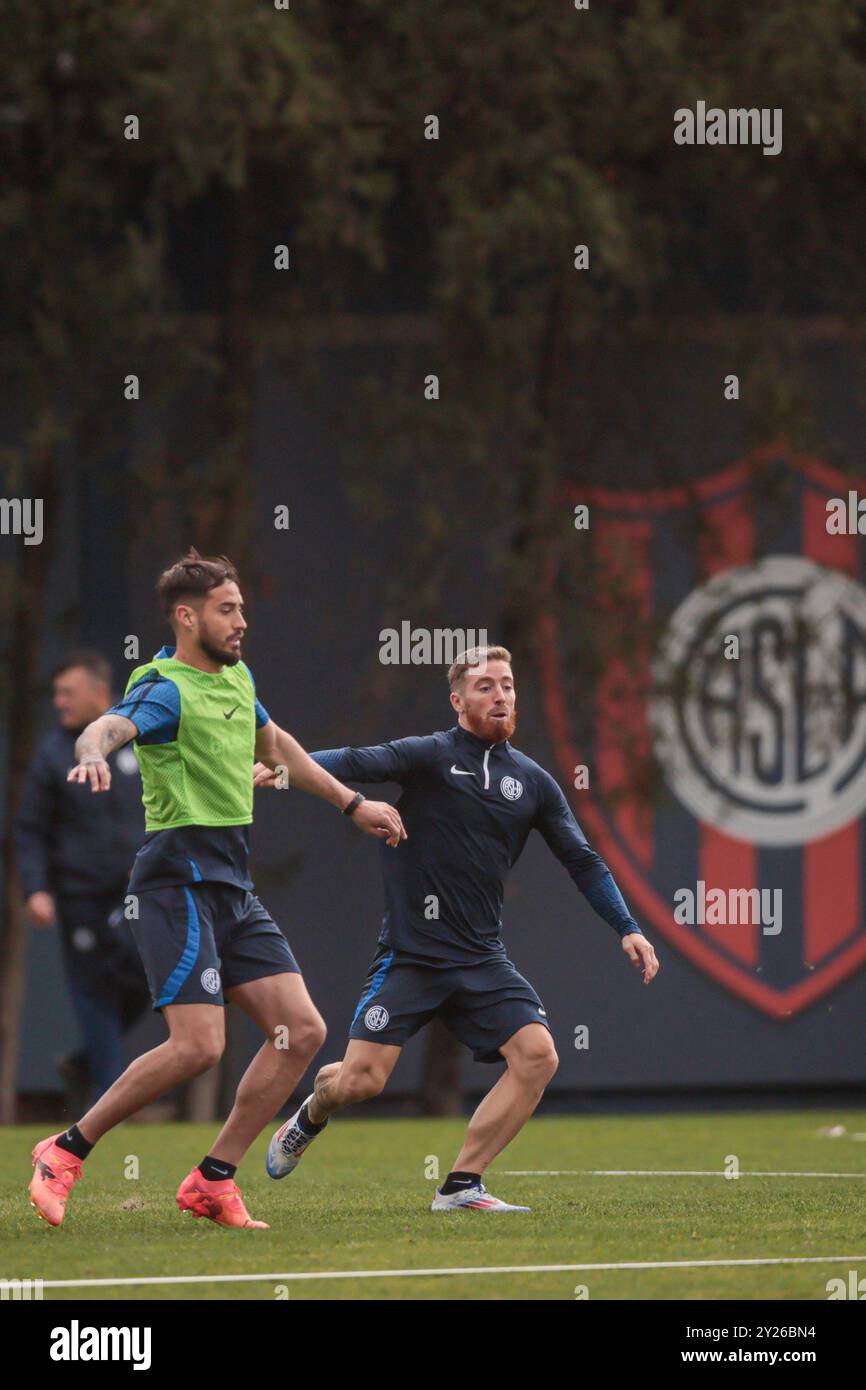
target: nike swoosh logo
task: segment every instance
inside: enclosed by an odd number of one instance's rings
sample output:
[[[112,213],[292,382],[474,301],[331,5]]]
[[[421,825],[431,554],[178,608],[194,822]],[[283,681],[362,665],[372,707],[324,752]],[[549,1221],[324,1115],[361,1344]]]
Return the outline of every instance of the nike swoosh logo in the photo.
[[[229,720],[239,707],[237,704],[230,712],[226,713],[224,711],[224,718]]]
[[[459,769],[453,764],[450,770],[452,774],[459,775],[470,775],[468,776],[476,775],[472,772]]]
[[[538,1011],[540,1015],[546,1016],[546,1011],[542,1008],[538,1008]]]

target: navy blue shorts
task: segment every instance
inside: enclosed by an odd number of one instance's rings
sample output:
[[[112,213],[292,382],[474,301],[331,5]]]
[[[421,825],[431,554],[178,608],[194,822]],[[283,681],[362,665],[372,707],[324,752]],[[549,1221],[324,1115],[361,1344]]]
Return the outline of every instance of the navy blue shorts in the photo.
[[[436,1015],[473,1054],[475,1061],[492,1063],[503,1060],[500,1048],[517,1030],[529,1023],[540,1023],[550,1030],[547,1014],[535,990],[506,957],[453,967],[435,967],[397,956],[389,946],[381,944],[373,960],[348,1036],[353,1039],[400,1046]]]
[[[174,1003],[206,1003],[224,1005],[224,990],[278,973],[301,973],[286,939],[257,897],[243,888],[220,882],[200,882],[189,885],[167,886],[138,893],[139,918],[129,923],[141,956],[155,1010]]]

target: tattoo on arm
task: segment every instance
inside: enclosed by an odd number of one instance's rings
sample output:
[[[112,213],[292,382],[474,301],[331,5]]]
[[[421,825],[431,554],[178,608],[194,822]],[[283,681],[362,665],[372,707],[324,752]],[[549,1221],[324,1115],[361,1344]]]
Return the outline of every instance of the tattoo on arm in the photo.
[[[78,762],[106,757],[113,751],[137,736],[137,729],[134,723],[123,715],[105,714],[86,727],[75,744],[75,755]]]

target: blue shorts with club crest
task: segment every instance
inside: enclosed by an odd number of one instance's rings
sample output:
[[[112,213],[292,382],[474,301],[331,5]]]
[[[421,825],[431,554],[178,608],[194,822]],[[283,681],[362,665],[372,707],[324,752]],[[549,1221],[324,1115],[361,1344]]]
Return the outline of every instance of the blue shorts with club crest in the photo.
[[[129,923],[143,963],[155,1010],[176,1003],[224,1004],[224,990],[279,973],[300,973],[300,968],[282,932],[256,896],[244,888],[223,882],[196,882],[189,885],[171,885],[138,892],[138,919]]]
[[[472,1052],[476,1062],[502,1062],[501,1045],[528,1023],[539,1023],[551,1031],[547,1014],[536,991],[506,957],[451,967],[430,966],[411,958],[402,957],[384,942],[375,954],[348,1034],[351,1039],[400,1046],[435,1016]]]

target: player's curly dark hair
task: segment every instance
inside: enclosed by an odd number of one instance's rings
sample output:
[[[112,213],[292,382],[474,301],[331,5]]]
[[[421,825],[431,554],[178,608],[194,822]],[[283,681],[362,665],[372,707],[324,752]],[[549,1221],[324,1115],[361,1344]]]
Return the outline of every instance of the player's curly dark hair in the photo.
[[[170,623],[177,605],[196,597],[205,597],[211,590],[228,581],[238,582],[238,575],[233,565],[225,556],[203,557],[194,547],[190,547],[184,556],[161,574],[156,586],[163,614]]]

